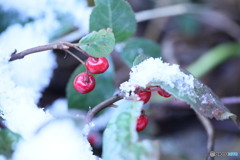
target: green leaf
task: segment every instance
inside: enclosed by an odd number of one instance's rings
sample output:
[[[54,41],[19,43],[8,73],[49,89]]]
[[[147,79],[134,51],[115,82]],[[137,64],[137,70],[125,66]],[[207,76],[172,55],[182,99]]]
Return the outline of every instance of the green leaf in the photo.
[[[137,118],[140,114],[142,106],[142,102],[136,102],[128,100],[122,100],[114,104],[118,105],[118,107],[112,116],[104,132],[103,137],[103,154],[102,156],[104,160],[142,160],[159,160],[159,143],[156,141],[150,141],[146,140],[138,142],[138,135],[136,131],[136,122]]]
[[[108,28],[112,28],[116,41],[116,42],[120,42],[124,41],[130,37],[135,33],[136,29],[136,21],[134,13],[131,8],[129,4],[124,0],[95,0],[96,6],[93,10],[90,16],[90,31],[99,30],[99,29]]]
[[[76,75],[82,72],[85,72],[85,69],[82,65],[78,66],[72,74],[68,82],[66,90],[67,94],[68,106],[70,108],[75,108],[89,111],[89,107],[93,107],[101,102],[106,99],[112,96],[115,90],[115,88],[113,78],[114,73],[113,70],[113,64],[112,66],[110,62],[110,65],[107,71],[102,74],[94,75],[94,76],[96,80],[96,84],[95,88],[92,92],[85,94],[78,93],[73,87],[73,82]]]
[[[115,44],[115,39],[111,29],[109,28],[107,29],[102,29],[99,31],[98,32],[94,31],[83,37],[79,42],[79,47],[83,50],[88,54],[93,57],[104,57],[108,55],[113,51]]]
[[[15,146],[19,140],[20,139],[20,135],[16,134],[17,133],[14,133],[7,129],[0,129],[0,155],[3,155],[9,158],[10,158],[14,150]]]
[[[128,41],[125,43],[123,48],[120,52],[120,55],[126,64],[130,67],[132,67],[132,65],[135,59],[138,55],[143,54],[147,56],[158,58],[156,57],[160,57],[160,49],[159,45],[155,42],[147,39],[139,38],[135,38],[137,39],[132,39]]]
[[[227,44],[222,44],[217,46],[201,56],[200,58],[188,67],[188,71],[190,72],[197,77],[201,77],[223,62],[230,58],[234,57],[235,56],[239,56],[240,54],[240,45],[237,43],[225,43]]]

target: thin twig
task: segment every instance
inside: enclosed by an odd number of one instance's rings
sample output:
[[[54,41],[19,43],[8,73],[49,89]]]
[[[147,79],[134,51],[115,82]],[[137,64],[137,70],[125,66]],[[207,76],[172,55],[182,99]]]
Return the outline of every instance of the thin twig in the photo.
[[[187,12],[188,11],[188,7],[187,9],[186,4],[178,4],[176,5],[166,6],[159,8],[152,9],[148,10],[143,10],[145,11],[138,12],[135,14],[137,22],[142,22],[148,20],[164,17],[174,16],[183,14]]]
[[[137,21],[140,22],[153,19],[165,17],[176,16],[189,13],[192,14],[196,14],[198,19],[202,22],[212,26],[227,33],[231,36],[239,41],[240,41],[240,32],[239,25],[229,18],[223,13],[218,11],[213,10],[203,6],[189,3],[184,3],[186,4],[180,4],[162,7],[149,10],[145,10],[137,13],[135,14],[136,16]]]
[[[174,108],[190,108],[189,105],[188,105],[183,101],[176,99],[172,99],[174,100],[171,100],[167,102],[164,103],[167,105],[169,105]],[[222,97],[224,98],[220,98],[220,101],[225,105],[229,105],[240,104],[240,97]]]
[[[222,103],[226,105],[239,104],[240,104],[240,97],[224,97],[222,98],[221,99]]]
[[[76,46],[79,44],[76,45],[73,45],[73,48],[77,50],[82,53],[88,57],[90,57],[90,55],[86,52],[80,48]]]
[[[102,102],[97,105],[87,113],[86,119],[86,123],[87,123],[91,122],[94,116],[101,111],[106,108],[111,106],[113,103],[122,99],[123,99],[123,96],[122,96],[118,94]]]
[[[85,62],[82,60],[80,58],[70,51],[68,50],[64,50],[76,59],[81,63],[83,64],[81,65],[85,65]]]
[[[95,6],[95,1],[93,0],[87,0],[88,4],[88,6]]]
[[[59,42],[57,43],[49,44],[35,47],[28,49],[18,53],[12,54],[12,55],[9,61],[13,61],[19,59],[21,59],[30,54],[44,51],[58,49],[62,50],[66,50],[70,48],[65,42]]]
[[[214,151],[214,144],[215,136],[214,129],[209,119],[206,118],[200,114],[196,112],[195,112],[197,116],[201,122],[204,127],[206,131],[208,136],[207,145],[207,155],[206,160],[214,160],[214,157],[210,157],[210,152],[213,151]]]
[[[13,52],[9,61],[15,61],[13,60],[21,59],[28,55],[39,52],[50,50],[58,49],[63,50],[70,54],[71,55],[80,62],[84,65],[85,65],[84,61],[83,61],[77,56],[68,50],[70,48],[74,48],[79,51],[85,54],[86,56],[86,53],[82,50],[77,47],[73,44],[68,42],[58,42],[50,44],[34,47],[26,50],[25,50],[21,52],[17,53],[16,50]]]
[[[76,59],[85,67],[87,75],[88,74],[89,74],[89,72],[86,66],[84,61],[80,59],[80,58],[70,51],[68,50],[64,50]],[[88,82],[89,81],[89,77],[87,76],[86,77],[86,81]]]

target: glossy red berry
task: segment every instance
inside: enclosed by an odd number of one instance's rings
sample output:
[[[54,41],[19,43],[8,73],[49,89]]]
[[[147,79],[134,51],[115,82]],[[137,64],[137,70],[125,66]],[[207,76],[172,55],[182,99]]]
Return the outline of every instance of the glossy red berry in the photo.
[[[75,77],[73,84],[73,85],[76,91],[83,94],[91,92],[93,90],[95,86],[95,80],[94,76],[88,73],[84,72],[79,74]]]
[[[104,72],[108,69],[109,65],[108,61],[107,59],[103,57],[97,58],[93,57],[89,57],[86,62],[86,66],[89,72],[93,73],[94,74],[99,74]]]
[[[136,127],[136,131],[139,132],[145,129],[148,123],[148,118],[145,114],[143,110],[141,114],[139,117],[138,116]]]
[[[142,100],[144,103],[144,104],[148,102],[151,96],[151,92],[147,91],[141,91],[137,93],[136,93],[139,97],[141,102]]]
[[[166,98],[170,97],[172,95],[170,94],[160,87],[159,86],[157,93],[158,91],[158,94]]]

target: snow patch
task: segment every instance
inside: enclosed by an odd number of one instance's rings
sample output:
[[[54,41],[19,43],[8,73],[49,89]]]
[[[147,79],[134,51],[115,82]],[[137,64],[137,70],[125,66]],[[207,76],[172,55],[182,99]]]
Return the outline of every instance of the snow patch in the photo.
[[[84,0],[67,0],[69,1],[63,0],[40,0],[36,1],[28,0],[0,0],[0,4],[4,11],[14,10],[18,11],[22,17],[21,18],[25,19],[30,17],[34,19],[48,19],[48,17],[55,17],[55,22],[60,17],[66,14],[69,18],[73,18],[74,25],[75,25],[83,31],[88,33],[89,23],[89,17],[91,13],[92,9],[92,8],[87,6],[87,2]],[[46,23],[46,27],[50,28],[48,29],[52,31],[53,31],[51,23]]]
[[[91,151],[91,147],[85,136],[83,136],[81,132],[74,122],[75,121],[64,119],[66,120],[57,120],[49,123],[39,130],[37,134],[27,140],[23,140],[19,143],[13,156],[13,160],[52,160],[96,160],[96,158]]]
[[[63,116],[65,116],[68,111],[67,99],[65,98],[60,98],[56,100],[52,103],[52,105],[45,108],[48,108],[47,112],[48,112],[52,115],[56,117]]]
[[[50,51],[43,53],[39,53],[32,55],[26,56],[25,58],[11,62],[8,62],[12,52],[16,49],[20,51],[36,46],[45,44],[49,41],[48,37],[49,37],[47,32],[46,34],[44,25],[40,25],[40,21],[35,21],[35,22],[27,24],[24,26],[18,25],[20,24],[10,26],[7,30],[0,35],[0,75],[1,79],[0,88],[0,109],[6,122],[6,124],[11,130],[20,134],[25,138],[30,136],[39,126],[52,118],[52,116],[46,113],[41,109],[38,108],[37,103],[40,97],[41,97],[41,93],[49,83],[52,75],[53,70],[56,66],[55,57]]]

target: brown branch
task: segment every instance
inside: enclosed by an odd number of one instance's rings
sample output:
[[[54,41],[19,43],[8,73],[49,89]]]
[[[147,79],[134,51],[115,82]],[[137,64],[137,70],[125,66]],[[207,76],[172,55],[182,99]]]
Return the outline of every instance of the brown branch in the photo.
[[[77,48],[74,44],[66,42],[56,42],[56,43],[44,45],[31,48],[18,53],[17,54],[15,50],[8,61],[13,61],[19,59],[21,59],[28,55],[35,53],[44,51],[57,49],[61,50],[65,50],[66,51],[70,48],[72,47],[76,49]],[[75,55],[74,58],[76,58],[77,59]]]
[[[119,94],[116,95],[102,102],[97,105],[87,113],[86,119],[86,123],[90,123],[95,115],[104,109],[111,106],[113,103],[122,99],[124,99],[122,98],[124,97]]]
[[[88,57],[90,57],[90,55],[86,52],[80,48],[76,46],[79,44],[75,45],[72,46],[72,47],[82,53]]]
[[[89,7],[94,6],[95,6],[95,4],[94,0],[87,0],[88,4],[88,6],[91,6]]]
[[[175,108],[190,108],[188,104],[186,104],[186,102],[180,100],[174,99],[172,100],[171,100],[167,102],[166,102],[163,104],[170,105],[170,107]],[[220,101],[225,105],[229,105],[240,104],[240,97],[222,97],[224,98],[220,98]]]
[[[221,102],[226,105],[239,104],[240,104],[240,97],[223,97],[222,99],[221,97]]]
[[[135,14],[137,21],[138,22],[142,22],[148,20],[165,17],[176,16],[189,13],[198,15],[197,17],[201,22],[205,23],[225,32],[237,40],[240,41],[240,32],[239,25],[235,22],[226,16],[224,13],[204,7],[191,3],[184,3],[182,4],[172,5],[159,8],[156,8],[139,12]]]
[[[59,42],[57,43],[49,44],[35,47],[28,49],[18,53],[14,53],[12,54],[10,60],[8,61],[13,61],[19,59],[21,59],[30,54],[44,51],[58,49],[62,50],[66,50],[69,49],[69,46],[67,45],[63,42]]]
[[[207,133],[208,138],[207,143],[207,155],[206,160],[215,160],[213,159],[215,158],[210,156],[210,152],[214,150],[214,144],[215,136],[214,129],[209,119],[208,119],[200,114],[196,112],[195,112],[197,116],[201,122],[205,129]]]

